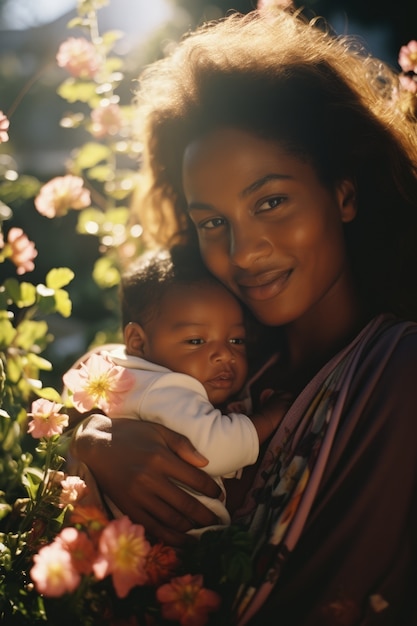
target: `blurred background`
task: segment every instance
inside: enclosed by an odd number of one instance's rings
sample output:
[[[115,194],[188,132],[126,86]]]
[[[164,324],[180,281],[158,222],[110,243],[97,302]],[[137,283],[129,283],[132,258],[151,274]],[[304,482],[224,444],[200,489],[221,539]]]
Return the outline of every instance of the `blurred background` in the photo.
[[[64,78],[64,71],[56,66],[56,54],[61,42],[71,36],[78,36],[75,31],[68,31],[67,24],[75,16],[76,0],[0,0],[0,108],[11,120],[10,142],[0,146],[0,160],[5,152],[12,157],[19,172],[43,181],[65,174],[65,165],[72,149],[85,140],[76,129],[67,130],[59,125],[68,108],[68,104],[55,91]],[[70,319],[55,318],[49,321],[55,340],[50,346],[51,360],[59,363],[54,375],[60,375],[62,370],[86,349],[101,328],[117,327],[117,300],[114,290],[107,292],[97,287],[92,277],[92,268],[100,252],[97,238],[76,234],[76,216],[73,211],[63,218],[51,220],[41,216],[33,209],[33,198],[25,199],[24,195],[13,203],[14,225],[22,227],[39,251],[35,270],[26,277],[33,283],[42,282],[49,269],[56,266],[67,266],[75,271],[76,277],[69,289],[73,304],[73,314]],[[135,88],[135,80],[143,66],[165,54],[183,33],[204,21],[218,18],[233,10],[245,13],[255,9],[255,0],[112,0],[98,12],[100,31],[119,30],[124,33],[114,51],[124,57],[124,79],[119,91],[120,101],[128,104]],[[292,3],[297,7],[303,6],[306,14],[324,16],[336,32],[358,35],[372,52],[396,69],[399,48],[417,37],[417,1],[397,0],[394,4],[388,0],[306,0]],[[0,271],[4,273],[14,268],[4,263]]]

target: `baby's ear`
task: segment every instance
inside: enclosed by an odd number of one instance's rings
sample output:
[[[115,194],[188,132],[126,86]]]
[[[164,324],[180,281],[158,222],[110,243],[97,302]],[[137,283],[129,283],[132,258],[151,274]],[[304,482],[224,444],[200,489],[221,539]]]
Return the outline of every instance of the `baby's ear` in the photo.
[[[145,357],[146,334],[142,326],[135,322],[129,322],[124,329],[124,340],[126,347],[127,354],[134,356]]]

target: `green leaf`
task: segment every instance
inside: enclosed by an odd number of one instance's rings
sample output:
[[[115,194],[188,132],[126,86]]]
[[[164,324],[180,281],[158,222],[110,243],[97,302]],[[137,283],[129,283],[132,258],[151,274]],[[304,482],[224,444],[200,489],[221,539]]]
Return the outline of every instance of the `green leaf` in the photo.
[[[100,257],[96,262],[94,266],[93,273],[93,277],[97,284],[102,288],[109,288],[119,284],[120,280],[120,274],[117,268],[115,267],[110,259],[106,257]]]
[[[20,358],[16,357],[8,357],[6,364],[6,373],[7,379],[9,383],[13,384],[18,382],[22,375],[22,363]]]
[[[78,27],[82,27],[84,25],[84,21],[83,19],[79,17],[76,17],[72,19],[67,23],[67,28],[70,29]]]
[[[36,394],[40,397],[51,401],[54,402],[62,404],[62,399],[60,395],[54,388],[50,387],[44,387],[46,388],[36,389]]]
[[[22,475],[22,482],[25,487],[30,498],[34,500],[36,497],[39,486],[42,482],[43,478],[43,473],[40,469],[33,467],[24,468]]]
[[[77,232],[81,234],[89,234],[98,235],[102,224],[104,219],[104,215],[100,210],[92,208],[83,210],[81,213],[79,213],[77,225]]]
[[[56,291],[55,298],[55,302],[56,312],[60,313],[64,318],[70,317],[72,310],[72,303],[67,292],[60,289]]]
[[[113,209],[109,209],[105,214],[105,223],[109,222],[113,224],[120,224],[127,225],[128,221],[131,211],[126,207],[118,207]]]
[[[107,57],[105,66],[107,71],[111,73],[115,72],[119,70],[123,67],[123,62],[120,58],[116,57]],[[118,82],[122,81],[123,76],[122,74],[118,75]]]
[[[109,49],[113,46],[114,43],[124,37],[124,33],[121,31],[115,30],[111,30],[113,31],[108,31],[102,34],[102,40],[104,45]]]
[[[52,366],[51,362],[44,358],[38,355],[33,353],[29,353],[27,356],[28,362],[38,369],[44,371],[50,371],[52,370]]]
[[[88,178],[102,182],[106,182],[114,178],[114,172],[113,168],[108,165],[100,165],[92,168],[88,170],[87,174]]]
[[[40,181],[36,177],[25,175],[20,175],[16,181],[4,181],[0,186],[0,199],[7,204],[12,202],[26,200],[32,198],[37,195],[41,187]]]
[[[71,269],[62,267],[64,268],[54,268],[49,271],[46,277],[46,286],[51,289],[59,289],[69,284],[73,279],[75,275]]]
[[[75,159],[75,164],[82,170],[90,168],[105,160],[111,156],[111,149],[97,142],[86,142],[77,153]]]
[[[96,92],[97,85],[93,82],[85,81],[81,81],[71,77],[64,81],[57,89],[58,95],[68,102],[71,103],[78,101],[84,102],[89,104],[99,102],[99,98]]]
[[[15,342],[16,345],[26,351],[33,349],[33,346],[39,343],[39,341],[46,338],[48,331],[48,326],[46,322],[42,320],[37,321],[31,320],[24,320],[17,326],[17,336]]]
[[[77,11],[79,15],[87,15],[92,12],[94,12],[103,7],[109,5],[109,0],[78,0]]]
[[[4,286],[8,295],[11,299],[19,308],[23,308],[31,306],[36,302],[36,288],[33,284],[25,282],[19,283],[15,278],[5,280]]]
[[[11,322],[7,319],[0,319],[0,345],[4,348],[10,346],[13,342],[17,333],[16,329],[14,327]]]

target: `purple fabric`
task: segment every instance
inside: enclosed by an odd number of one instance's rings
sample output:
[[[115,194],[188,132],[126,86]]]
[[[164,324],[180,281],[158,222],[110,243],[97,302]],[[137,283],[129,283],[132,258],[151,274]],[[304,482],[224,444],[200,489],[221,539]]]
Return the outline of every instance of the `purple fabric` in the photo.
[[[251,618],[241,622],[252,625],[307,626],[412,626],[417,624],[417,613],[415,609],[417,520],[416,516],[417,458],[417,325],[397,322],[386,316],[372,322],[351,344],[320,371],[299,396],[269,446],[270,454],[265,455],[266,462],[286,433],[297,425],[306,408],[317,398],[321,401],[320,391],[330,375],[344,367],[341,383],[334,394],[329,426],[322,431],[329,449],[323,444],[309,467],[313,468],[297,510],[282,541],[280,557],[284,564],[270,586],[258,580],[256,585],[260,607]],[[265,467],[261,466],[252,492],[259,495],[265,476]],[[298,445],[295,438],[290,445]]]

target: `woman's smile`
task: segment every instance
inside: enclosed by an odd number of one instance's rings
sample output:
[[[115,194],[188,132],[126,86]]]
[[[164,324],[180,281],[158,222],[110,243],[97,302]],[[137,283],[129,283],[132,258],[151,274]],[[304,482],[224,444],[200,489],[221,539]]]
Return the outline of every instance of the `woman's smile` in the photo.
[[[243,300],[247,302],[251,300],[268,300],[278,295],[286,289],[293,270],[292,269],[285,271],[274,271],[252,276],[237,278],[236,282]]]

